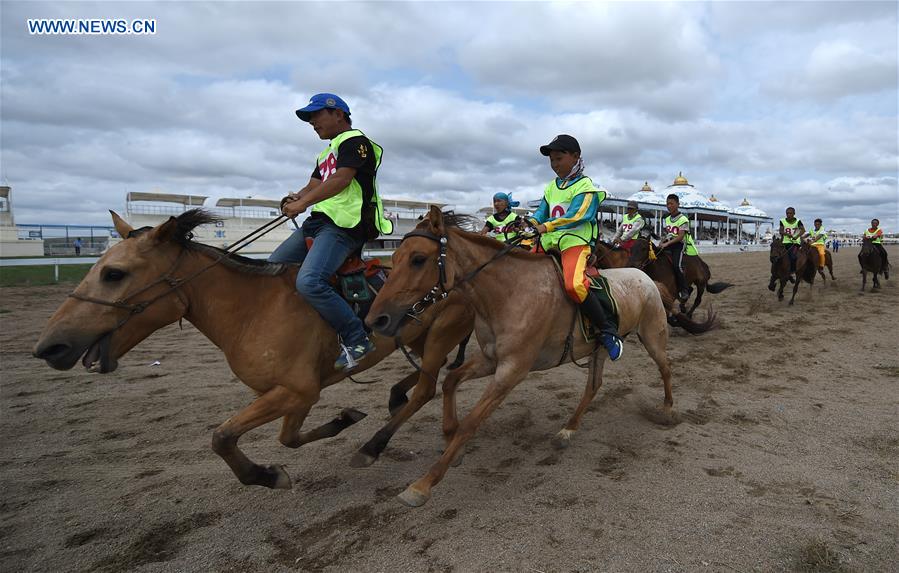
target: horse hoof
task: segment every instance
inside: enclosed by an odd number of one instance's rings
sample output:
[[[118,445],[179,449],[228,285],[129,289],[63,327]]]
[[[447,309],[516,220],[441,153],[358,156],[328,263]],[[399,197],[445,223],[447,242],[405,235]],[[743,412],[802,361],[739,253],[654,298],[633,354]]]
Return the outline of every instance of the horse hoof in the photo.
[[[263,468],[263,471],[265,475],[265,485],[273,489],[292,489],[292,481],[289,475],[282,465],[270,465]]]
[[[413,486],[409,486],[406,490],[397,496],[402,503],[410,507],[419,507],[425,504],[430,499],[430,494],[425,494],[413,489]]]
[[[563,429],[552,438],[551,444],[554,448],[558,450],[562,450],[568,448],[570,444],[571,438],[574,432],[570,430]]]
[[[355,468],[362,468],[371,466],[374,462],[378,459],[377,456],[372,456],[361,451],[357,451],[350,460],[349,465]]]
[[[344,408],[340,413],[338,417],[343,420],[349,422],[349,425],[355,424],[365,418],[367,414],[358,410],[351,408]]]

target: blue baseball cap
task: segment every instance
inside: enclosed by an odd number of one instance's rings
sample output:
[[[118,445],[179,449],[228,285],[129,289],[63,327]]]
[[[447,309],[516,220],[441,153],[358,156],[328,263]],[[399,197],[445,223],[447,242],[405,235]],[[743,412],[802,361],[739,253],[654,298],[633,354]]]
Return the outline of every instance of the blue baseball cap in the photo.
[[[350,110],[345,101],[335,94],[327,93],[320,93],[313,96],[309,101],[308,105],[295,111],[296,115],[303,121],[308,122],[313,112],[323,109],[338,109],[343,111],[350,116]]]

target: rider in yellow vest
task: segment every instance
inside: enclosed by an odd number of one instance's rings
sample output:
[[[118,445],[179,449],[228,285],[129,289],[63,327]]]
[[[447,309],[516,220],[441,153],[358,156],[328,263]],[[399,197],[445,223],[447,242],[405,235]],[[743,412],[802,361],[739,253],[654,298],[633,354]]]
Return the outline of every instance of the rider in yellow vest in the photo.
[[[645,227],[645,220],[638,211],[638,203],[635,201],[629,201],[627,205],[626,211],[618,228],[612,240],[613,246],[619,246],[626,250],[630,250],[634,240],[639,237],[640,231]]]
[[[353,368],[364,356],[374,349],[361,322],[347,303],[328,282],[349,255],[360,252],[365,242],[392,231],[392,223],[385,218],[376,183],[376,176],[383,149],[352,126],[349,106],[335,94],[321,93],[312,97],[308,105],[296,111],[297,117],[311,125],[321,140],[329,140],[329,145],[319,155],[308,184],[299,191],[288,195],[282,202],[282,213],[293,218],[311,208],[311,213],[302,226],[278,247],[268,259],[273,262],[302,264],[296,279],[296,288],[305,299],[339,335],[342,342],[342,352],[335,364],[336,369]],[[306,247],[306,238],[315,238],[312,248]]]
[[[683,256],[697,256],[698,252],[689,229],[690,225],[688,217],[679,212],[679,196],[673,193],[667,196],[665,204],[670,214],[663,219],[663,225],[666,236],[659,245],[660,249],[667,250],[671,253],[673,266],[678,290],[677,297],[683,302],[687,301],[693,289],[687,284],[683,269]]]
[[[801,238],[806,233],[803,223],[795,217],[795,209],[792,207],[788,207],[785,212],[786,217],[780,220],[780,225],[779,230],[782,244],[786,247],[790,265],[790,278],[791,282],[795,281],[796,264],[798,255],[798,250],[801,243]],[[773,290],[772,286],[776,280],[772,274],[771,284],[768,286]]]
[[[883,235],[883,231],[879,227],[879,220],[874,218],[871,222],[871,227],[864,232],[864,237],[872,242],[880,254],[883,262],[882,266],[885,278],[889,280],[889,266],[887,253],[882,243]]]
[[[824,269],[826,260],[826,243],[828,236],[823,226],[823,221],[819,218],[814,220],[814,227],[808,234],[808,239],[812,246],[817,250],[819,257],[819,269]]]
[[[489,233],[493,233],[494,237],[501,241],[507,242],[518,236],[515,224],[517,216],[511,209],[520,205],[519,201],[513,201],[510,195],[502,192],[497,192],[493,197],[494,214],[488,216],[485,225],[479,233],[485,235]]]
[[[584,165],[579,144],[574,137],[565,134],[556,136],[549,144],[540,147],[541,154],[549,158],[551,167],[557,177],[546,186],[540,205],[529,222],[541,233],[540,246],[544,250],[556,248],[562,252],[563,279],[566,292],[573,301],[580,306],[581,310],[600,331],[600,340],[613,361],[619,359],[623,351],[623,344],[614,328],[607,319],[600,302],[589,287],[590,282],[585,273],[588,259],[597,236],[597,226],[596,217],[598,206],[605,198],[605,193],[596,189],[591,179],[583,174]]]

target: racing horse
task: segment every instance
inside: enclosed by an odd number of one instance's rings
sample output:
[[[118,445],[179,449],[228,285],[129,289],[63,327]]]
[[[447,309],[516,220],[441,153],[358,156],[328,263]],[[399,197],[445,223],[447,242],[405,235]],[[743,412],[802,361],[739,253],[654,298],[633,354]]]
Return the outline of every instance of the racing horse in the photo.
[[[790,276],[790,265],[788,251],[778,236],[771,241],[770,254],[772,282],[769,286],[770,290],[774,291],[775,282],[779,281],[777,292],[778,300],[784,300],[783,292],[786,284],[792,280]],[[812,287],[818,270],[818,252],[805,242],[798,247],[795,278],[792,295],[788,305],[793,305],[796,294],[802,281],[807,282]]]
[[[862,274],[862,283],[860,291],[864,292],[867,280],[867,273],[872,273],[873,280],[872,291],[880,288],[880,283],[877,275],[883,273],[886,279],[888,278],[889,268],[889,263],[884,264],[884,261],[880,253],[875,244],[869,238],[863,238],[861,250],[858,255],[858,259],[861,269],[860,274]]]
[[[208,213],[195,208],[152,228],[135,229],[111,211],[115,229],[124,240],[109,249],[50,318],[34,348],[33,354],[58,370],[70,369],[79,361],[92,372],[109,373],[116,369],[118,359],[156,330],[185,318],[223,351],[234,374],[259,397],[212,432],[212,447],[243,484],[290,489],[292,480],[282,466],[254,464],[238,447],[238,439],[249,430],[281,418],[280,443],[292,448],[336,434],[366,416],[357,410],[344,409],[337,418],[319,427],[301,432],[303,423],[323,389],[378,363],[397,347],[394,338],[375,337],[376,349],[351,371],[336,371],[333,366],[339,350],[336,333],[295,290],[296,266],[273,264],[235,255],[191,240],[191,231],[199,225],[218,220]],[[422,357],[421,371],[410,374],[391,390],[392,418],[357,454],[354,465],[367,465],[375,460],[399,426],[433,396],[434,380],[447,355],[473,328],[474,313],[461,297],[448,297],[439,312],[426,313],[402,330],[401,339]],[[411,401],[404,394],[415,384]]]
[[[657,247],[651,243],[650,239],[638,238],[633,243],[627,265],[641,269],[653,279],[662,283],[672,293],[678,292],[673,260],[666,251],[659,252]],[[725,282],[710,283],[711,273],[707,264],[698,256],[685,256],[683,258],[683,269],[686,285],[696,285],[696,295],[692,305],[686,313],[686,317],[692,317],[695,310],[700,304],[705,290],[716,295],[733,284]],[[686,310],[685,299],[680,306],[682,312]]]
[[[561,288],[556,264],[547,256],[523,251],[460,228],[469,222],[465,216],[442,213],[438,207],[432,207],[427,218],[406,236],[393,255],[392,275],[376,298],[365,321],[377,332],[389,337],[402,329],[410,310],[462,291],[476,311],[475,330],[480,348],[460,368],[449,373],[443,383],[445,451],[429,471],[400,494],[399,499],[409,506],[420,506],[430,498],[432,491],[478,428],[530,371],[549,369],[588,356],[589,368],[585,390],[574,414],[554,439],[556,447],[565,447],[578,428],[583,415],[601,385],[603,368],[607,354],[582,336],[573,336],[579,310]],[[636,333],[659,370],[664,389],[662,414],[670,417],[673,404],[670,366],[666,351],[668,338],[667,313],[658,284],[637,268],[621,268],[604,272],[618,306],[620,335]],[[495,375],[478,402],[460,423],[456,418],[455,390],[463,380]],[[713,327],[706,323],[699,330]]]

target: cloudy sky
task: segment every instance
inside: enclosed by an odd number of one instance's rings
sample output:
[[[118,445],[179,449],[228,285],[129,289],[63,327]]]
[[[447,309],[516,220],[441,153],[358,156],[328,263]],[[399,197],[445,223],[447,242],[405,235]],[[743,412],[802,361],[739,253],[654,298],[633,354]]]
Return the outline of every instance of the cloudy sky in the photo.
[[[793,204],[802,219],[824,218],[828,227],[859,231],[876,215],[888,231],[899,231],[899,142],[896,2],[500,2],[231,2],[227,3],[7,2],[0,3],[0,96],[0,181],[12,187],[16,219],[22,223],[108,224],[107,208],[122,209],[127,190],[276,198],[305,185],[322,142],[293,114],[314,92],[338,92],[350,105],[355,124],[386,149],[378,184],[384,196],[440,201],[470,212],[487,205],[494,191],[511,191],[521,201],[538,197],[552,173],[537,148],[561,132],[580,139],[589,176],[620,198],[638,191],[645,181],[662,191],[681,170],[698,190],[736,206],[744,197],[776,217]],[[156,19],[156,35],[30,35],[28,18]]]

